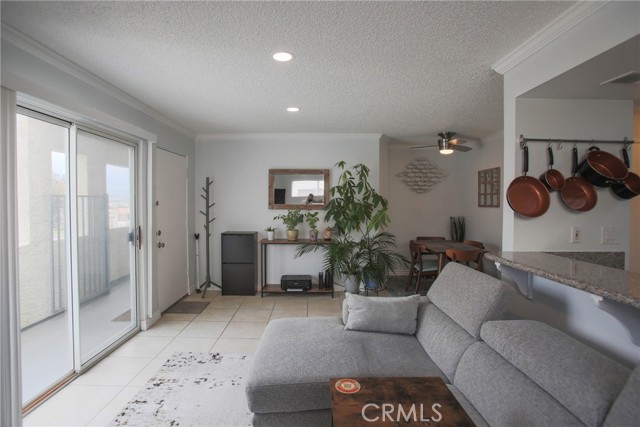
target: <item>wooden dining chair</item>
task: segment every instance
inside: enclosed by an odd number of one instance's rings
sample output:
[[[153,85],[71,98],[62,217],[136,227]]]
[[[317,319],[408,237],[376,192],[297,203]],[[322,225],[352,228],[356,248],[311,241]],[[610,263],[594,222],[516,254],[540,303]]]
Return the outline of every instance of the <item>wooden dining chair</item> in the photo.
[[[483,273],[483,259],[484,251],[479,249],[477,250],[465,250],[447,249],[446,254],[449,259],[455,262],[459,262],[464,263],[469,267],[471,262],[476,264],[475,269]]]
[[[472,240],[465,240],[461,243],[468,245],[477,247],[481,249],[485,249],[485,247],[483,243],[478,241]]]
[[[410,244],[410,257],[411,262],[409,280],[405,290],[408,290],[412,285],[414,277],[416,281],[415,286],[415,294],[419,293],[420,286],[422,278],[436,277],[438,273],[438,264],[437,259],[426,259],[422,251],[422,247],[419,243],[412,241]]]

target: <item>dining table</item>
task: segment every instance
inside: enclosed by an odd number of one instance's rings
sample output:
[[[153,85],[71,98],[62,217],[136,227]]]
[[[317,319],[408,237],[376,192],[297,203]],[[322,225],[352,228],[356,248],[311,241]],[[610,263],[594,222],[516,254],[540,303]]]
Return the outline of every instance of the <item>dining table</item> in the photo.
[[[437,255],[438,259],[438,266],[437,273],[440,274],[446,263],[447,258],[446,253],[447,249],[464,250],[478,250],[479,248],[475,246],[452,240],[433,240],[411,240],[421,246],[421,252],[431,253]]]

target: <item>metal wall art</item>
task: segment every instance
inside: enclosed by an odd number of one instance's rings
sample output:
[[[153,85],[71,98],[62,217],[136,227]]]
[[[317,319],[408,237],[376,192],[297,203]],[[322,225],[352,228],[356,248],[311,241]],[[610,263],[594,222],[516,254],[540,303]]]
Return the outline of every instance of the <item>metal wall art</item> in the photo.
[[[402,177],[402,181],[412,190],[418,193],[423,193],[429,191],[431,187],[440,182],[446,177],[446,173],[426,158],[418,158],[407,165],[403,171],[397,174],[398,177]]]

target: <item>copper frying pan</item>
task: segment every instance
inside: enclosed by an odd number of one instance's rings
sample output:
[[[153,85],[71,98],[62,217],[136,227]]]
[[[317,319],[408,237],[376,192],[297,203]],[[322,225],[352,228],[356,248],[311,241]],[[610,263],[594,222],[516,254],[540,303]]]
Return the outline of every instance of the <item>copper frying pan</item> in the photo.
[[[516,213],[526,217],[538,217],[544,214],[548,209],[550,205],[550,195],[546,186],[539,180],[533,177],[527,176],[528,168],[528,147],[524,146],[523,175],[514,179],[509,186],[506,194],[507,200],[510,206]]]
[[[547,149],[549,160],[548,169],[545,173],[540,176],[540,181],[547,187],[549,191],[559,191],[563,189],[565,185],[565,178],[561,172],[553,168],[554,160],[553,151],[550,145]]]
[[[578,211],[589,211],[597,204],[597,194],[593,186],[583,178],[576,175],[578,168],[578,159],[577,148],[574,146],[572,156],[573,156],[572,161],[573,165],[572,172],[572,177],[566,179],[565,187],[561,191],[561,198],[564,204],[570,209]]]
[[[634,197],[640,194],[640,176],[633,172],[629,171],[627,175],[621,183],[612,184],[611,188],[616,195],[624,199],[629,199]],[[627,146],[622,151],[624,163],[628,169],[630,166],[629,155],[628,157]]]

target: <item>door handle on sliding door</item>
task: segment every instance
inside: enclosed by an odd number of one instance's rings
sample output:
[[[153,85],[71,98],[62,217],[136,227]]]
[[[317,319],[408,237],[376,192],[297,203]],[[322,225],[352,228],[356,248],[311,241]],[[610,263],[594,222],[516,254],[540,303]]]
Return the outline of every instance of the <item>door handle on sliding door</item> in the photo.
[[[139,226],[137,227],[136,238],[137,246],[138,250],[141,250],[142,246],[142,233],[141,226]]]

